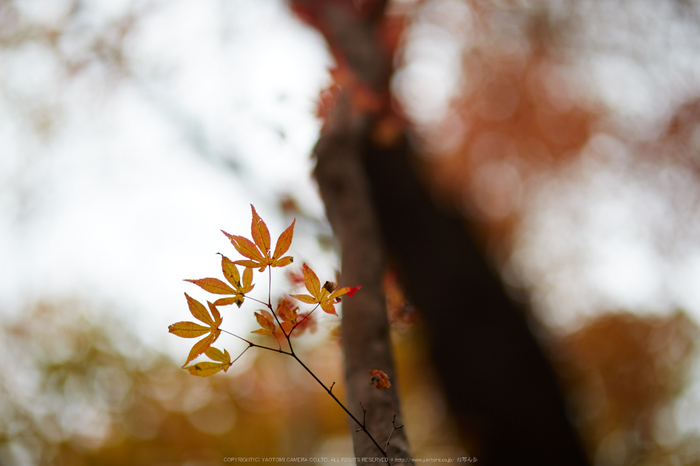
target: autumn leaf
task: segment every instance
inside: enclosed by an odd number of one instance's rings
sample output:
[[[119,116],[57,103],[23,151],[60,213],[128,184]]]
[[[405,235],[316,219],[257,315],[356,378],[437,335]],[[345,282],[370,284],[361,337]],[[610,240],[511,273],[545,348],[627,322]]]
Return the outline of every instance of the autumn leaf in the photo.
[[[257,330],[252,331],[252,333],[263,335],[273,335],[275,331],[275,324],[274,317],[269,312],[265,310],[261,310],[260,312],[256,312],[255,315],[257,321],[261,328]]]
[[[211,361],[197,363],[191,366],[184,367],[189,371],[191,375],[206,377],[214,374],[222,370],[226,372],[232,364],[230,356],[226,349],[223,353],[218,349],[210,346],[205,352],[206,356],[217,362],[209,362]]]
[[[371,377],[370,385],[375,385],[377,389],[382,390],[391,387],[389,376],[382,371],[377,369],[369,370]]]
[[[320,282],[317,276],[313,270],[305,264],[303,264],[304,283],[306,288],[310,295],[302,294],[291,295],[292,297],[309,304],[319,304],[326,313],[337,315],[334,305],[340,301],[340,296],[347,294],[349,296],[353,295],[362,287],[344,287],[337,289],[337,285],[331,282],[326,282],[322,288]]]
[[[252,241],[242,236],[236,235],[232,235],[222,230],[222,231],[229,239],[238,252],[247,259],[236,261],[235,264],[246,267],[257,268],[261,273],[268,267],[283,267],[292,263],[293,259],[291,256],[283,256],[288,250],[291,245],[295,220],[278,238],[275,248],[274,253],[270,252],[271,243],[269,230],[267,226],[257,213],[254,207],[251,204],[252,216],[251,229]]]
[[[208,326],[203,326],[193,322],[179,322],[169,326],[169,332],[177,336],[185,338],[195,338],[205,334],[208,334],[193,346],[183,367],[197,357],[208,350],[210,346],[219,336],[221,331],[219,328],[222,322],[222,318],[218,310],[214,304],[207,302],[209,308],[209,312],[202,304],[185,293],[191,315]]]
[[[205,278],[196,280],[190,279],[186,279],[185,281],[193,283],[199,286],[206,291],[215,294],[236,294],[236,291],[222,281],[215,278]]]
[[[299,308],[295,305],[294,308],[288,300],[283,298],[279,301],[277,305],[276,312],[277,316],[282,320],[281,325],[283,330],[287,335],[294,328],[299,319],[298,312]]]
[[[216,306],[235,304],[240,307],[244,301],[245,294],[251,291],[254,287],[252,280],[253,275],[252,269],[248,268],[244,270],[242,284],[240,274],[235,263],[226,257],[222,255],[222,271],[224,276],[230,285],[216,278],[207,278],[195,280],[190,279],[184,280],[197,285],[210,293],[233,296],[219,299],[213,303]]]

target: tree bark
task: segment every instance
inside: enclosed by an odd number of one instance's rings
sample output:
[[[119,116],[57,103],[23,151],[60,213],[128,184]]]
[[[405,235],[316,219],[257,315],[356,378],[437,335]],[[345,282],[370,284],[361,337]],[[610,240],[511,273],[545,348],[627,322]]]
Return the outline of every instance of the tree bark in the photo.
[[[388,457],[407,459],[401,464],[413,464],[404,428],[394,430],[394,412],[397,426],[401,425],[402,418],[395,388],[378,390],[370,384],[370,369],[381,369],[396,383],[385,298],[382,285],[385,262],[385,253],[362,161],[363,142],[369,129],[367,118],[352,118],[347,95],[343,95],[332,120],[317,143],[314,153],[317,159],[315,174],[326,209],[327,216],[340,243],[342,264],[341,285],[363,286],[359,293],[343,302],[342,321],[342,336],[345,359],[345,374],[348,397],[348,407],[359,420],[365,419],[368,430],[383,448],[390,434],[391,441],[387,450]],[[357,425],[352,424],[355,457],[381,457],[377,447],[364,432],[356,432]]]

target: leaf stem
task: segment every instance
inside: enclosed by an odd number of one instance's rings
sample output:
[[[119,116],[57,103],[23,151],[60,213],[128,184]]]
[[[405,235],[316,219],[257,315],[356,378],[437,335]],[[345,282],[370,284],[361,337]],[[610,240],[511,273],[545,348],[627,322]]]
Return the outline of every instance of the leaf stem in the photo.
[[[252,297],[251,297],[247,295],[242,295],[247,299],[249,299],[265,306],[269,308],[270,307],[269,304]]]
[[[301,323],[302,323],[308,318],[309,318],[314,311],[320,306],[320,304],[316,304],[316,306],[308,313],[298,322],[293,326],[289,333],[290,338],[292,333]]]
[[[271,271],[272,267],[270,265],[268,268],[268,306],[272,311],[271,294]]]
[[[294,355],[287,351],[282,350],[281,347],[278,349],[254,343],[240,336],[228,331],[224,329],[220,329],[221,331],[237,338],[243,341],[248,344],[248,348],[246,350],[251,347],[254,347],[271,351],[287,355]]]

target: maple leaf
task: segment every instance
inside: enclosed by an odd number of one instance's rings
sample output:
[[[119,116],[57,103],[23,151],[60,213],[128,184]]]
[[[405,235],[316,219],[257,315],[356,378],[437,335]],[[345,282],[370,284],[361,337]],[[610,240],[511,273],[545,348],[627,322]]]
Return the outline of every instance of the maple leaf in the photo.
[[[241,276],[235,263],[226,257],[222,255],[222,271],[224,276],[230,285],[216,278],[207,278],[194,280],[190,279],[184,280],[199,286],[206,291],[214,294],[233,295],[227,298],[222,298],[214,302],[215,306],[235,304],[240,308],[245,299],[245,294],[251,291],[255,287],[252,283],[253,274],[251,268],[246,268],[243,273],[243,280],[241,284]]]
[[[377,389],[382,390],[391,387],[389,376],[382,371],[377,369],[369,370],[371,377],[370,385],[375,385]]]
[[[242,236],[232,235],[222,230],[222,231],[229,239],[238,252],[248,259],[236,261],[235,264],[255,268],[262,272],[268,267],[283,267],[293,262],[292,256],[283,256],[287,251],[291,245],[295,220],[292,223],[278,238],[274,252],[271,256],[270,250],[271,244],[269,231],[265,223],[259,216],[254,208],[251,204],[252,213],[251,232],[253,241]]]
[[[276,312],[278,317],[282,320],[281,325],[283,330],[287,335],[293,329],[299,320],[298,312],[299,308],[296,306],[292,306],[290,302],[287,299],[281,298],[277,305]]]
[[[252,331],[252,333],[263,335],[273,335],[275,331],[275,324],[274,317],[269,312],[265,310],[261,310],[260,312],[256,312],[255,316],[258,323],[262,328],[257,330]]]
[[[205,351],[205,355],[216,362],[209,362],[211,361],[197,363],[191,366],[183,367],[186,369],[193,375],[202,377],[206,377],[214,374],[222,370],[226,372],[232,364],[230,356],[227,350],[222,353],[220,350],[214,347],[210,347]]]
[[[218,310],[214,304],[207,302],[210,312],[199,302],[185,293],[189,308],[192,315],[198,320],[208,325],[206,327],[193,322],[179,322],[169,326],[169,332],[184,338],[195,338],[205,334],[208,334],[193,346],[183,367],[201,354],[207,351],[211,345],[219,336],[221,331],[219,328],[223,320]]]
[[[310,304],[319,304],[326,313],[337,315],[334,305],[340,301],[340,296],[345,295],[352,296],[362,287],[344,287],[337,289],[337,284],[330,282],[326,282],[322,288],[320,282],[317,276],[313,270],[305,264],[303,264],[304,284],[310,295],[302,294],[290,295],[303,302]]]

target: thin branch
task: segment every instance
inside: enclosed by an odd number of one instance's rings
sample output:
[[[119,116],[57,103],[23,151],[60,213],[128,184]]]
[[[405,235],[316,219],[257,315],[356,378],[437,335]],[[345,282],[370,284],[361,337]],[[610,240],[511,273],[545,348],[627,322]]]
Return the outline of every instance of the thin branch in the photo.
[[[243,341],[249,345],[247,348],[254,347],[271,351],[291,356],[294,355],[290,352],[285,351],[280,348],[278,349],[254,343],[240,336],[228,331],[224,329],[220,329],[221,331],[237,338]]]
[[[314,311],[321,305],[319,304],[318,304],[298,322],[294,325],[292,329],[290,330],[289,335],[291,337],[292,332],[302,323],[308,318],[309,318]]]
[[[365,423],[367,410],[360,404],[363,410],[363,422],[360,422],[345,406],[319,378],[294,354],[290,354],[323,388],[333,399],[360,428],[360,430],[364,432],[386,459],[388,460],[388,456],[386,450],[381,447],[373,436],[368,430]],[[392,465],[387,460],[387,464]]]
[[[244,294],[244,298],[249,299],[265,306],[269,308],[269,307],[268,303],[266,303],[257,299]]]

